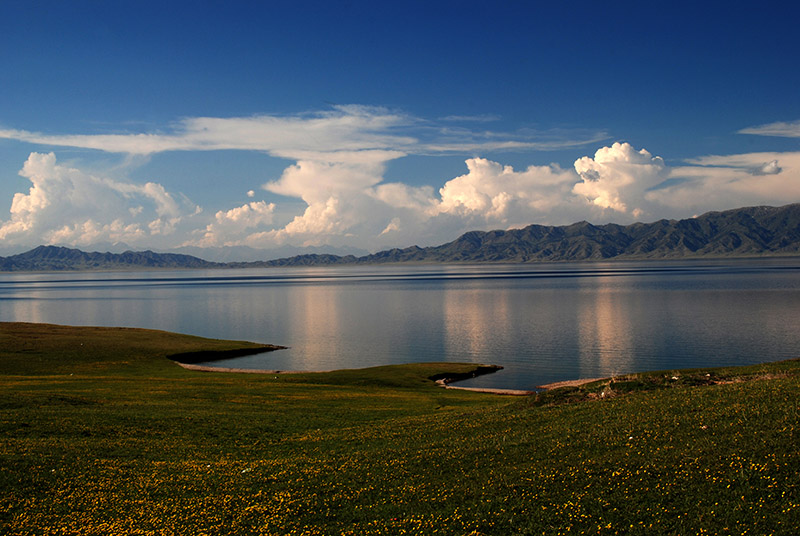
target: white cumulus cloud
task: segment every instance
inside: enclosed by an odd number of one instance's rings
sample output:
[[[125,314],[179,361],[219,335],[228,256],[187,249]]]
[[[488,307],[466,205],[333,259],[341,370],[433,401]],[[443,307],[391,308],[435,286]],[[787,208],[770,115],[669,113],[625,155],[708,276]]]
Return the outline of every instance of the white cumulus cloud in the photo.
[[[327,235],[348,235],[357,227],[372,219],[375,209],[370,193],[372,188],[381,182],[387,155],[382,153],[365,152],[336,162],[329,162],[318,160],[301,160],[285,169],[279,180],[263,184],[264,189],[275,194],[302,199],[307,205],[305,211],[297,216],[284,227],[271,233],[262,234],[251,237],[251,242],[263,239],[283,242],[294,236],[305,244],[317,244]]]
[[[531,223],[554,215],[564,223],[568,217],[578,214],[585,203],[570,191],[579,178],[572,169],[563,170],[556,165],[536,166],[520,171],[487,159],[475,158],[466,160],[468,173],[449,180],[437,191],[431,186],[414,187],[400,182],[383,182],[384,163],[380,158],[362,161],[351,160],[344,162],[301,161],[287,168],[279,180],[270,182],[262,186],[269,192],[302,199],[308,206],[282,228],[251,234],[246,242],[252,246],[260,243],[298,241],[305,245],[336,242],[347,239],[368,247],[382,244],[390,239],[395,246],[410,243],[443,241],[453,234],[477,227],[506,227]]]
[[[162,185],[151,182],[142,185],[127,183],[93,175],[76,168],[58,164],[54,154],[31,153],[19,174],[32,182],[28,193],[16,193],[12,201],[9,219],[0,222],[0,238],[8,244],[51,243],[62,243],[74,245],[85,245],[100,241],[142,243],[156,235],[170,235],[185,217],[193,214],[198,209],[185,201],[179,203]]]
[[[629,214],[637,218],[647,215],[650,211],[646,208],[645,192],[663,182],[666,178],[669,172],[662,158],[657,156],[653,156],[646,149],[636,150],[631,144],[618,142],[609,147],[604,147],[597,150],[593,158],[586,156],[577,160],[574,166],[581,179],[573,188],[574,193],[583,197],[596,206],[625,214]]]
[[[438,212],[462,217],[476,222],[481,220],[498,225],[519,224],[536,220],[544,214],[551,214],[558,210],[571,210],[570,206],[575,202],[569,192],[578,178],[572,170],[565,170],[556,165],[542,166],[531,166],[522,171],[516,171],[511,167],[483,158],[473,158],[466,161],[468,173],[447,181],[439,191],[441,199],[437,207]]]
[[[221,210],[216,212],[213,222],[208,224],[202,233],[202,237],[198,240],[189,240],[183,245],[191,245],[204,247],[234,245],[244,242],[248,234],[252,234],[253,229],[260,227],[268,227],[272,223],[276,204],[263,201],[254,201],[225,211]],[[193,234],[200,234],[198,231]]]
[[[216,222],[221,225],[231,222],[246,227],[253,227],[262,224],[268,224],[272,222],[272,217],[275,207],[274,203],[267,204],[263,201],[249,203],[226,211],[218,211],[215,216]]]

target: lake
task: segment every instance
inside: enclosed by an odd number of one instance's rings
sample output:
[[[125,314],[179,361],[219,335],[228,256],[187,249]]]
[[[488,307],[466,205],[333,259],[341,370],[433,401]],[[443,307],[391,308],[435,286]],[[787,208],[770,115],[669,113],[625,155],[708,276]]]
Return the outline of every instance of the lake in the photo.
[[[503,365],[505,370],[460,384],[478,387],[529,388],[552,381],[650,370],[746,364],[800,357],[800,259],[494,265],[364,266],[297,268],[0,274],[0,321],[15,321],[152,328],[204,336],[287,345],[289,349],[220,362],[221,366],[291,370],[325,370],[422,361],[455,361]]]

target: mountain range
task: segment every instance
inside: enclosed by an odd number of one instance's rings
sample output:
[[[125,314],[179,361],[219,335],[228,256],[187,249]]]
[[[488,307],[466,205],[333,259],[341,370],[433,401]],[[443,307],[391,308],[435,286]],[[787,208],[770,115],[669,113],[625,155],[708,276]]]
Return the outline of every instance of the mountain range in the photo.
[[[118,270],[123,269],[190,268],[233,268],[394,263],[454,263],[507,262],[511,263],[627,259],[671,259],[717,257],[800,256],[800,203],[778,207],[748,207],[719,212],[710,212],[694,218],[679,220],[661,220],[651,223],[593,225],[584,221],[565,226],[531,225],[520,229],[469,232],[450,242],[439,246],[398,248],[362,256],[313,253],[265,261],[233,262],[214,262],[183,254],[127,251],[123,253],[89,253],[70,248],[55,246],[40,246],[28,252],[0,258],[0,271]]]

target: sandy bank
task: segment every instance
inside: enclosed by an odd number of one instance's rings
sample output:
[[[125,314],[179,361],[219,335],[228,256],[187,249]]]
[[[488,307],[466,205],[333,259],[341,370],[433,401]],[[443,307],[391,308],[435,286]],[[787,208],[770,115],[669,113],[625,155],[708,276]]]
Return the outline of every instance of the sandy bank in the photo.
[[[435,381],[437,385],[443,388],[502,395],[520,396],[524,396],[536,394],[536,391],[512,389],[465,387],[451,385],[452,383],[496,372],[504,368],[498,365],[478,365],[477,368],[470,372],[457,374],[442,374],[429,378]]]
[[[536,394],[535,391],[511,389],[487,388],[483,388],[463,387],[450,385],[449,383],[444,380],[436,380],[437,385],[446,389],[451,389],[478,392],[502,395],[521,396],[526,396]]]
[[[445,388],[466,390],[504,395],[525,396],[534,395],[538,392],[534,390],[501,389],[485,388],[478,388],[462,387],[444,384],[440,384]],[[536,389],[550,390],[565,387],[575,387],[601,380],[608,378],[585,378],[583,379],[568,380],[536,386]]]
[[[578,379],[556,382],[540,385],[536,388],[548,390],[564,387],[575,387],[590,383],[597,381],[608,379],[609,378],[586,378],[582,379]]]

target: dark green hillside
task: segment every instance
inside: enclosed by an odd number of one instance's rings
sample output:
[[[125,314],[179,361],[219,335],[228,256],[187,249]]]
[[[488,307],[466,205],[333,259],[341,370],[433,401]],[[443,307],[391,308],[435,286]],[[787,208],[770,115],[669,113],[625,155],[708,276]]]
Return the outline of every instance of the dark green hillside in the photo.
[[[178,254],[158,253],[150,251],[139,252],[127,251],[121,254],[93,252],[88,253],[76,249],[54,246],[40,246],[32,250],[21,254],[0,258],[0,271],[51,271],[74,270],[103,270],[173,268],[212,268],[224,266],[219,263],[214,263],[190,256]]]

